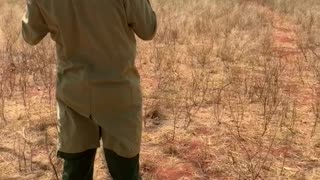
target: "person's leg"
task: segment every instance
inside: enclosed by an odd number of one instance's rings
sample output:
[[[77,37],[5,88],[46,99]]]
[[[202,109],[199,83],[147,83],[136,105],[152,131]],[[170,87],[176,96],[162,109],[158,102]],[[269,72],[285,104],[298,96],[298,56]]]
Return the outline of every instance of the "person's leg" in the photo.
[[[108,168],[111,176],[112,176],[113,180],[140,180],[142,179],[139,172],[139,154],[136,156],[132,158],[125,158],[118,155],[114,152],[105,148],[104,149],[105,157],[106,159]]]
[[[93,168],[96,150],[100,145],[99,139],[100,141],[99,127],[94,121],[91,117],[87,117],[80,114],[65,104],[64,102],[57,100],[58,104],[58,145],[58,157],[64,159],[64,170],[62,180],[91,180],[93,175]]]
[[[92,180],[93,178],[94,162],[96,151],[96,149],[91,149],[84,152],[78,153],[68,153],[58,152],[58,156],[64,159],[64,167],[62,178],[62,180]]]

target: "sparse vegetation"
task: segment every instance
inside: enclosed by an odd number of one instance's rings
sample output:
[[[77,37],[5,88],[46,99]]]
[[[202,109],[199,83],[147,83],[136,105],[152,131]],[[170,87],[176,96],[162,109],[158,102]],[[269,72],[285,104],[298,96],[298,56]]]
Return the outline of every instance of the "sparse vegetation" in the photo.
[[[197,0],[151,0],[158,15],[159,28],[157,35],[152,42],[139,42],[137,66],[140,70],[144,95],[144,130],[142,152],[142,173],[145,180],[212,179],[320,179],[320,0]],[[0,110],[0,179],[59,179],[62,163],[55,156],[56,147],[55,76],[55,52],[53,43],[48,38],[37,47],[27,46],[22,40],[19,28],[23,7],[17,2],[0,0]],[[101,160],[96,169],[95,179],[107,179]]]

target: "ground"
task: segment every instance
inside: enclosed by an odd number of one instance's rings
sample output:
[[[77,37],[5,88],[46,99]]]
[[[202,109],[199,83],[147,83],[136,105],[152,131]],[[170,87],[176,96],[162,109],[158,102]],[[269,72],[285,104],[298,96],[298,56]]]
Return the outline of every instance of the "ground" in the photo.
[[[316,20],[311,28],[298,20],[309,21],[303,14],[298,13],[298,4],[294,13],[285,12],[268,1],[251,1],[237,0],[225,2],[204,0],[200,1],[184,0],[180,2],[169,0],[153,1],[152,2],[158,15],[159,28],[157,36],[150,42],[138,41],[138,54],[136,64],[140,72],[144,96],[144,128],[141,155],[141,172],[145,180],[170,180],[253,179],[320,179],[320,136],[318,123],[320,118],[320,78],[317,78],[318,60],[317,37],[313,37],[318,27]],[[0,61],[1,82],[0,87],[1,107],[5,107],[0,119],[0,179],[56,179],[61,175],[62,163],[55,155],[56,147],[56,117],[54,95],[54,49],[49,39],[34,49],[23,44],[21,37],[15,41],[14,27],[9,26],[0,30]],[[109,179],[100,148],[96,159],[94,180]],[[19,12],[9,19],[20,19],[15,16],[21,15],[21,5],[12,4],[1,6],[6,10],[14,6],[13,10]],[[309,0],[305,4],[317,3]],[[316,47],[309,47],[313,41]]]

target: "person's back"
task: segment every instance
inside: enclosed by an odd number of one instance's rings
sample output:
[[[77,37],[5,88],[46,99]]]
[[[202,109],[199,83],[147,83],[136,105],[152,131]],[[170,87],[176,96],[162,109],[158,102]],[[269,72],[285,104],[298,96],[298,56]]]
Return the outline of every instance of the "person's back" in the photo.
[[[92,148],[96,148],[99,144],[98,139],[102,136],[104,147],[123,157],[130,158],[138,154],[140,150],[141,128],[141,107],[142,101],[139,76],[134,63],[136,52],[136,46],[135,33],[143,40],[152,40],[156,30],[156,18],[148,0],[28,0],[27,12],[22,22],[22,33],[25,40],[30,44],[34,45],[41,41],[46,34],[50,32],[52,39],[56,42],[57,52],[57,96],[59,111],[60,130],[59,135],[59,152],[72,154],[82,152]]]
[[[155,33],[156,25],[155,17],[145,0],[74,0],[31,0],[31,2],[36,3],[44,20],[43,35],[50,31],[53,39],[57,42],[58,58],[58,70],[59,74],[58,79],[58,98],[61,99],[84,115],[90,114],[90,107],[84,107],[84,105],[89,106],[87,99],[92,92],[87,86],[87,83],[97,86],[108,86],[112,84],[119,87],[124,86],[129,83],[137,84],[139,77],[134,66],[134,62],[136,50],[135,36],[133,30],[143,39],[151,39]],[[41,40],[42,36],[36,35],[32,36],[28,35],[33,31],[29,27],[25,27],[24,36],[28,43],[34,44]],[[42,22],[37,22],[40,28]],[[72,82],[63,82],[67,81],[72,78]],[[31,19],[33,14],[29,14]],[[35,14],[38,19],[39,15]]]

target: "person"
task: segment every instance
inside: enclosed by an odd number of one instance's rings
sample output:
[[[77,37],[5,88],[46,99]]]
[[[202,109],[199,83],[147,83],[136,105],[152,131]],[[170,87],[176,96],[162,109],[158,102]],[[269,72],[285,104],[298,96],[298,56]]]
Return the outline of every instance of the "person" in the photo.
[[[105,157],[110,174],[114,180],[134,180],[141,179],[139,172],[139,157],[142,128],[142,97],[139,74],[135,66],[136,48],[136,35],[143,40],[151,40],[155,35],[157,27],[156,16],[148,0],[27,0],[27,8],[22,20],[22,36],[29,45],[37,45],[49,32],[56,45],[57,55],[57,74],[56,91],[58,122],[58,156],[64,160],[62,180],[85,180],[93,178],[93,170],[96,151],[102,140]]]

